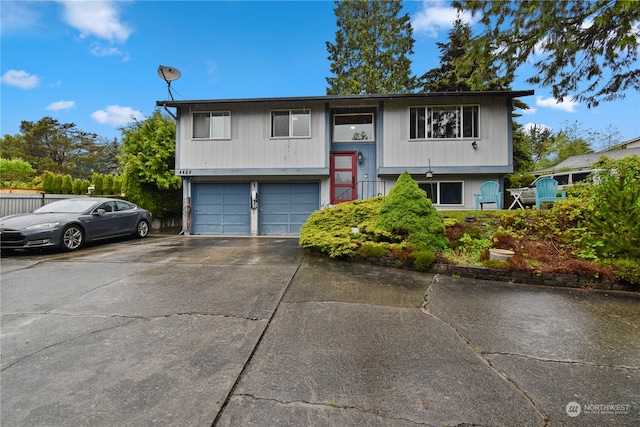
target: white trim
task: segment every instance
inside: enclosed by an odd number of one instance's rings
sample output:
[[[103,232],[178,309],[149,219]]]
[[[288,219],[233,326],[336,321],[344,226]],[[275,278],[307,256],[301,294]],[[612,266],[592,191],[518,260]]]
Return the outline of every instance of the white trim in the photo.
[[[270,110],[269,117],[270,139],[300,139],[311,138],[311,110],[307,108],[295,108],[293,109],[276,109]],[[273,119],[273,112],[288,112],[289,120],[289,127],[287,136],[274,136]],[[293,125],[295,120],[294,115],[302,115],[306,113],[308,117],[308,135],[293,135]]]

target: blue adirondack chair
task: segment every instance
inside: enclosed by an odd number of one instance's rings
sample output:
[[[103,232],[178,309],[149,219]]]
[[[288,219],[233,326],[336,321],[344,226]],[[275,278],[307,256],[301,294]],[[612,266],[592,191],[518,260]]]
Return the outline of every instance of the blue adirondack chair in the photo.
[[[553,202],[567,198],[566,197],[566,191],[562,191],[560,196],[558,196],[558,183],[555,179],[551,178],[543,178],[535,183],[536,190],[535,193],[536,207],[539,211],[541,208],[541,204],[544,202]]]
[[[492,181],[488,181],[481,184],[480,189],[481,194],[474,194],[475,199],[476,203],[476,210],[483,208],[483,204],[490,203],[496,203],[498,209],[502,209],[502,205],[503,193],[499,191],[500,187],[498,183]]]

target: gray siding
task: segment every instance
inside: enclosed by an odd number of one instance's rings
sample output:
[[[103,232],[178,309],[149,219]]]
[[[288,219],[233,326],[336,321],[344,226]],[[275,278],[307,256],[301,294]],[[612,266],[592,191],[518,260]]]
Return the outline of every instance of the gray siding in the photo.
[[[236,105],[222,105],[218,108],[209,106],[201,111],[231,111],[231,140],[193,140],[191,136],[191,114],[181,114],[177,169],[181,175],[194,174],[187,171],[198,170],[198,175],[217,174],[224,171],[231,173],[238,169],[246,170],[327,168],[327,139],[325,133],[325,110],[323,102],[310,105],[252,104]],[[279,109],[299,109],[306,108],[311,110],[311,138],[271,138],[270,110]]]
[[[452,170],[452,168],[466,168],[479,170],[495,167],[508,167],[511,161],[509,154],[509,118],[508,104],[505,99],[454,98],[453,101],[445,99],[439,100],[430,99],[428,104],[418,104],[414,101],[386,105],[385,110],[382,154],[380,168],[426,168],[429,157],[434,170]],[[430,105],[480,105],[479,114],[479,138],[465,138],[457,140],[409,140],[409,108]],[[473,149],[471,142],[477,141],[477,149]]]

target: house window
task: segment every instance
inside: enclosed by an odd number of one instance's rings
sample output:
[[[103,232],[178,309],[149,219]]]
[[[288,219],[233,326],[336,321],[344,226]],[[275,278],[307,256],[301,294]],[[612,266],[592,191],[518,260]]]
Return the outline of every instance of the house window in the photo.
[[[193,130],[192,134],[194,139],[230,139],[230,112],[226,111],[216,112],[193,113]]]
[[[272,111],[271,116],[271,137],[277,138],[282,137],[311,137],[310,126],[310,110],[284,110],[282,111]]]
[[[373,113],[355,113],[351,114],[334,114],[333,141],[336,142],[373,141],[375,136],[374,134]]]
[[[435,182],[419,183],[419,187],[427,193],[427,197],[436,205],[463,205],[463,182],[455,182],[433,181]]]
[[[471,138],[478,138],[479,133],[478,116],[479,106],[441,106],[439,107],[414,107],[410,108],[410,139],[448,139]]]

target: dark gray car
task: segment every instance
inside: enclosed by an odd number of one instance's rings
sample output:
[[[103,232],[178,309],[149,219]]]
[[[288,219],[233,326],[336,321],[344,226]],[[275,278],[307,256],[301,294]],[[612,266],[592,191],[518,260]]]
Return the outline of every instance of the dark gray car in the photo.
[[[77,250],[86,242],[126,235],[136,235],[141,238],[146,237],[149,233],[152,217],[150,212],[124,200],[108,198],[78,197],[49,203],[31,213],[12,215],[0,218],[0,246],[3,250],[12,249],[27,249],[49,247],[56,247],[69,251]]]

